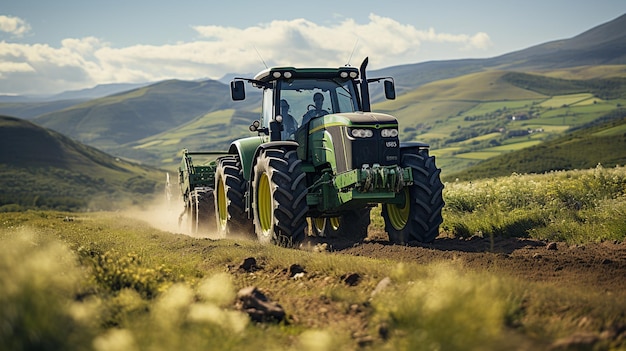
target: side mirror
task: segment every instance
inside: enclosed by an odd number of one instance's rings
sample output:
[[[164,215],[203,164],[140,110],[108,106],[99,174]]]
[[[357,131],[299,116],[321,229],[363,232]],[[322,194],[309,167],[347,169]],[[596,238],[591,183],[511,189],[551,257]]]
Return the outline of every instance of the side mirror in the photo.
[[[231,81],[230,88],[231,86],[231,96],[232,100],[237,101],[244,100],[245,98],[245,92],[244,81],[238,80],[233,80],[235,81]]]
[[[388,99],[393,100],[396,98],[395,87],[393,81],[389,80],[385,80],[384,83],[384,87],[385,97]]]

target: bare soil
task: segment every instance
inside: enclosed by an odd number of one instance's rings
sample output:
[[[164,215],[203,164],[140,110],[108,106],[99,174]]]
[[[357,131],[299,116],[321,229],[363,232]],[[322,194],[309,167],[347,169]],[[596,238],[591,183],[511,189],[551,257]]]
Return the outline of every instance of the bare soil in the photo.
[[[438,237],[432,244],[413,242],[406,246],[390,244],[384,234],[373,233],[362,243],[353,243],[339,239],[325,238],[311,238],[310,242],[317,245],[326,244],[329,250],[344,254],[419,263],[426,263],[443,260],[462,260],[467,268],[479,270],[496,270],[523,280],[537,282],[550,282],[564,286],[572,285],[610,293],[621,293],[626,291],[626,241],[620,242],[589,243],[582,245],[571,245],[561,242],[548,242],[524,238],[507,238],[497,237],[492,239],[479,237],[463,238]]]
[[[342,254],[426,264],[437,261],[461,260],[468,269],[510,276],[523,282],[535,282],[566,289],[570,287],[579,291],[586,291],[614,297],[626,296],[626,242],[608,242],[571,245],[561,242],[548,242],[524,238],[483,238],[479,237],[463,238],[438,237],[432,244],[414,243],[407,245],[394,245],[389,243],[385,234],[371,233],[364,242],[356,243],[339,239],[311,237],[307,239],[307,247]],[[357,345],[363,346],[384,336],[382,332],[374,336],[366,330],[367,322],[361,306],[352,306],[349,313],[333,307],[332,303],[315,298],[305,302],[307,308],[299,308],[296,301],[285,302],[286,296],[275,296],[288,304],[294,313],[292,317],[295,322],[311,327],[334,325],[340,328],[349,329]],[[590,349],[599,346],[601,350],[608,344],[623,346],[626,342],[626,326],[622,320],[614,322],[610,331],[602,327],[579,328],[564,338],[550,341],[519,340],[518,350],[547,349],[551,350]],[[580,324],[587,320],[582,318]]]

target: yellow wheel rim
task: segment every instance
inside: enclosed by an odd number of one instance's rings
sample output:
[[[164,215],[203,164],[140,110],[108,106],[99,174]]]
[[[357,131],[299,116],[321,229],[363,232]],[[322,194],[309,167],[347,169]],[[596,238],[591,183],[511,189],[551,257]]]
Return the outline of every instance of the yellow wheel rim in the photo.
[[[267,234],[272,228],[272,214],[273,210],[271,189],[270,188],[270,182],[267,173],[263,173],[260,178],[258,182],[257,201],[258,199],[258,216],[261,228],[264,234]]]
[[[318,230],[316,231],[322,232],[324,228],[325,218],[321,217],[318,217],[313,219],[315,227]]]
[[[223,179],[220,178],[218,181],[217,194],[218,214],[221,228],[223,228],[226,224],[228,217],[224,183],[223,184]]]
[[[408,222],[410,213],[410,198],[409,194],[408,189],[404,189],[404,196],[405,200],[402,206],[391,204],[387,205],[387,211],[390,222],[393,227],[397,230],[401,230],[405,227]]]
[[[340,225],[340,218],[338,217],[330,217],[329,220],[328,218],[331,229],[335,231],[339,229]]]

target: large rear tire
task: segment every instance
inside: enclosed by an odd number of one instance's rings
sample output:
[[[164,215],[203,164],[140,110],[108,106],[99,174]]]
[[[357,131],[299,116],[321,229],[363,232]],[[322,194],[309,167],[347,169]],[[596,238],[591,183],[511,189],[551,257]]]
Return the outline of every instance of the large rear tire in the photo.
[[[296,150],[289,150],[281,148],[262,150],[254,167],[253,200],[254,227],[259,241],[263,243],[273,243],[278,245],[295,247],[304,240],[307,226],[306,215],[308,208],[306,201],[307,190],[306,183],[306,175],[301,169],[301,161],[297,156]]]
[[[435,164],[435,157],[428,154],[428,150],[422,149],[415,153],[402,153],[402,167],[411,167],[414,181],[413,185],[404,188],[404,201],[403,205],[389,204],[383,204],[382,213],[385,223],[385,228],[392,243],[404,244],[414,241],[429,243],[433,242],[439,233],[439,226],[443,221],[441,212],[444,205],[442,194],[444,186],[440,179],[440,171]]]
[[[240,161],[238,156],[233,155],[224,157],[218,160],[215,177],[215,206],[217,229],[220,236],[224,237],[238,233],[249,236],[253,233],[252,221],[247,218],[245,210],[245,202],[244,197],[247,183],[243,176],[243,172]]]

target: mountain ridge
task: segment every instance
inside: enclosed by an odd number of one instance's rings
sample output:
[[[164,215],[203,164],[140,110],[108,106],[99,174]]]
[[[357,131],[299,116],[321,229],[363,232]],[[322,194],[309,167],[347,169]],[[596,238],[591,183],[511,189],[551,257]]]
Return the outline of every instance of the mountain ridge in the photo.
[[[572,38],[537,45],[493,58],[435,61],[397,66],[369,72],[369,76],[394,76],[399,97],[394,101],[377,102],[374,106],[397,116],[403,130],[402,137],[411,138],[431,137],[434,141],[439,137],[427,134],[429,130],[445,136],[462,133],[457,128],[474,128],[461,118],[476,118],[463,113],[497,98],[503,100],[527,99],[534,104],[550,98],[549,96],[536,96],[519,85],[516,93],[502,94],[512,89],[497,79],[499,72],[513,72],[551,74],[571,75],[566,79],[576,78],[577,70],[587,75],[602,71],[605,77],[621,76],[626,71],[602,66],[575,66],[592,61],[607,51],[613,54],[601,63],[626,62],[626,34],[619,29],[626,27],[626,14],[612,21],[593,28]],[[190,145],[206,148],[222,149],[225,138],[231,137],[227,128],[215,127],[219,125],[229,126],[250,121],[258,116],[259,102],[256,97],[237,103],[231,101],[228,86],[218,81],[191,81],[169,80],[88,101],[36,117],[34,121],[43,126],[56,130],[77,140],[120,156],[141,159],[146,162],[167,162],[156,165],[163,166],[172,164],[172,145],[182,148],[189,147],[189,136],[182,135],[183,131],[205,130],[209,133]],[[168,145],[167,156],[158,145]],[[429,92],[437,83],[443,87]],[[248,89],[249,94],[259,93],[255,89]],[[483,84],[480,91],[476,82]],[[493,87],[502,87],[495,93]],[[441,146],[434,142],[434,148]],[[454,139],[462,140],[460,135]],[[489,75],[494,77],[490,82]]]

